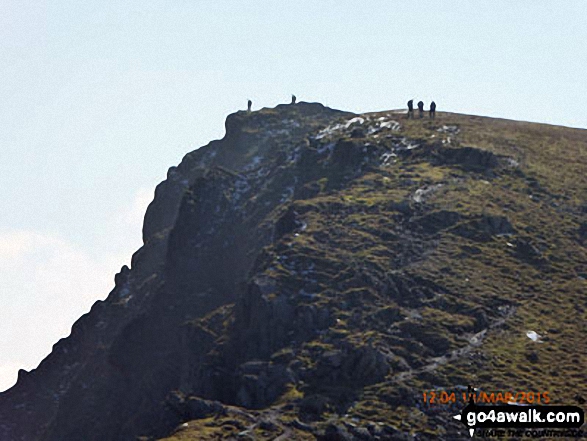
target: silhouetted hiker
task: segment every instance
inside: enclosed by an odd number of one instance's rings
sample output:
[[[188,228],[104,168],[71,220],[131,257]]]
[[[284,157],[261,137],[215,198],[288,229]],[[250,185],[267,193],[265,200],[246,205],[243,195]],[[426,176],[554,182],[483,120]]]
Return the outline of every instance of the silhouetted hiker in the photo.
[[[248,105],[247,112],[249,113],[251,112],[252,102],[251,100],[248,100]]]
[[[413,109],[413,100],[409,100],[407,104],[408,106],[408,115],[407,113],[408,119],[412,118],[412,120],[414,116]]]
[[[296,102],[296,96],[292,94],[292,97],[291,104],[295,104]]]
[[[436,105],[434,101],[432,101],[430,105],[430,111],[429,109],[430,119],[435,119],[435,115]]]
[[[423,118],[424,106],[424,105],[423,101],[419,101],[417,105],[418,105],[419,114],[419,118]]]

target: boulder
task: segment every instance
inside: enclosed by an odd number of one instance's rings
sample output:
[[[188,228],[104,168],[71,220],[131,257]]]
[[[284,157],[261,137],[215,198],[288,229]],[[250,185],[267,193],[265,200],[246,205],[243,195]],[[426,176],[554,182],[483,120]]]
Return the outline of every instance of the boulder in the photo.
[[[464,147],[458,148],[442,147],[435,153],[437,154],[436,161],[437,163],[450,165],[455,165],[467,171],[482,172],[491,170],[499,165],[498,157],[490,151],[480,149],[472,147]]]
[[[269,404],[285,391],[286,385],[293,382],[293,375],[290,369],[284,366],[263,361],[250,361],[241,365],[237,371],[235,380],[237,393],[236,400],[237,405],[249,408],[260,408]]]

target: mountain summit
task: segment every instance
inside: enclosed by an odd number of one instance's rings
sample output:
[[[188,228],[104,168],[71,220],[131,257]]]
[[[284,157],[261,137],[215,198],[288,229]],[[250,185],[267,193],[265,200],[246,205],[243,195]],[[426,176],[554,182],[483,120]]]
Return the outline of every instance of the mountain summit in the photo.
[[[0,395],[0,439],[10,441],[116,440],[311,439],[336,440],[469,439],[469,433],[452,416],[464,406],[461,395],[470,384],[489,392],[548,392],[550,403],[574,404],[574,395],[587,396],[585,334],[587,330],[587,132],[583,130],[439,112],[435,119],[407,120],[404,114],[392,111],[356,114],[331,109],[316,103],[298,103],[250,113],[240,111],[226,118],[226,136],[186,155],[159,186],[145,216],[142,246],[115,278],[114,290],[74,324],[70,336],[56,343],[51,354],[32,372],[20,371],[17,385]]]

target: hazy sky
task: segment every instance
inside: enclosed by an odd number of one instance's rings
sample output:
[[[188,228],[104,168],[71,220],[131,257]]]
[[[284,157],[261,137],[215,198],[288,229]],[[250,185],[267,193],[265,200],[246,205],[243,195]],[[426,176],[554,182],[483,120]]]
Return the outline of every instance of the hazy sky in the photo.
[[[186,153],[223,135],[225,115],[245,107],[249,97],[255,109],[288,101],[294,92],[300,100],[321,102],[332,107],[359,112],[403,107],[409,98],[437,101],[438,109],[587,128],[587,59],[585,55],[587,4],[584,0],[428,1],[221,1],[51,1],[1,0],[0,5],[0,391],[13,384],[18,368],[34,369],[59,338],[67,336],[74,321],[113,288],[113,276],[140,245],[142,217],[156,185]]]

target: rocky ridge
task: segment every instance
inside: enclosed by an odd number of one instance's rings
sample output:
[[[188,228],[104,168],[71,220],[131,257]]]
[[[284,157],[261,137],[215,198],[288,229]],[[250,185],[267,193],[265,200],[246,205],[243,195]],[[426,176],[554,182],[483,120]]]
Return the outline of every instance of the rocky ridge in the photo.
[[[488,389],[554,388],[556,399],[565,401],[569,390],[585,388],[579,366],[586,361],[584,351],[570,351],[584,332],[586,255],[583,232],[587,210],[581,197],[587,188],[580,166],[587,165],[584,131],[440,113],[436,121],[406,120],[394,111],[356,115],[305,102],[250,113],[238,112],[227,117],[225,137],[187,155],[157,188],[143,227],[144,246],[133,256],[131,269],[123,267],[107,300],[97,302],[33,373],[21,372],[17,385],[0,396],[0,438],[9,440],[150,439],[171,435],[173,439],[454,439],[468,435],[450,416],[458,406],[431,406],[422,401],[423,390],[459,391],[464,384],[478,384]],[[552,170],[563,145],[576,164]],[[548,338],[538,346],[524,335],[531,326]],[[570,379],[558,381],[547,365],[566,368]],[[566,312],[577,317],[576,324],[559,323],[556,316]]]

